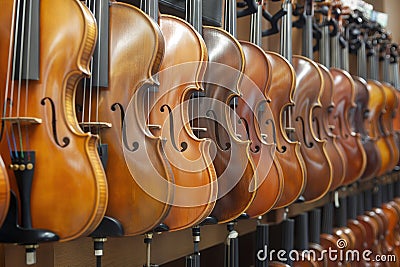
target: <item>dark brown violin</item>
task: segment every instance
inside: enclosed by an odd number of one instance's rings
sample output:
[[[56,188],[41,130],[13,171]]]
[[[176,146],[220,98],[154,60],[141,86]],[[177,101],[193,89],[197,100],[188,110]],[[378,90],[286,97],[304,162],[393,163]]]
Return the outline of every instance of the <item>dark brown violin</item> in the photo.
[[[34,2],[29,8],[25,9],[20,1],[3,1],[1,9],[0,50],[1,65],[0,74],[2,114],[1,153],[6,165],[12,167],[8,171],[12,188],[19,196],[19,204],[25,208],[24,215],[30,210],[30,216],[24,216],[23,222],[31,221],[32,225],[21,226],[47,229],[56,233],[64,241],[88,235],[97,227],[104,215],[107,202],[107,188],[106,179],[97,150],[97,136],[82,132],[76,120],[74,98],[77,85],[80,79],[90,74],[89,64],[94,48],[97,32],[95,19],[88,9],[79,1],[43,0]],[[19,191],[17,183],[24,183],[32,180],[30,195]],[[36,23],[32,22],[35,16],[27,16],[36,10],[39,12]],[[23,27],[27,35],[21,39],[21,34]],[[21,194],[26,197],[23,204]]]
[[[293,96],[296,83],[295,73],[293,67],[285,57],[285,47],[290,43],[282,43],[281,55],[268,51],[266,53],[272,69],[271,85],[268,92],[267,97],[272,100],[269,104],[273,115],[273,120],[260,121],[261,124],[264,123],[270,126],[276,134],[273,138],[276,145],[276,156],[282,168],[283,174],[283,191],[281,197],[274,207],[279,208],[285,207],[296,201],[303,191],[306,181],[306,170],[304,161],[300,151],[300,143],[297,141],[292,141],[289,137],[294,128],[293,128],[289,110],[294,106]],[[281,35],[286,37],[290,36],[291,26],[287,23],[287,27],[282,27]],[[285,20],[291,19],[287,17]]]
[[[148,15],[136,7],[123,3],[103,1],[95,1],[87,5],[93,12],[101,29],[93,62],[93,76],[83,84],[78,96],[83,103],[78,117],[84,130],[100,134],[102,146],[108,146],[108,161],[105,163],[106,152],[100,150],[106,172],[109,189],[109,199],[106,214],[116,219],[122,224],[125,235],[132,235],[144,233],[151,230],[163,221],[168,213],[173,193],[171,183],[173,181],[172,172],[162,147],[164,143],[160,137],[154,137],[146,126],[147,114],[144,105],[148,101],[147,94],[151,87],[156,82],[152,76],[159,70],[164,53],[164,40],[158,26],[150,16],[158,12],[152,9],[151,1],[145,1],[143,6]],[[133,37],[124,41],[124,45],[119,45],[126,36]]]
[[[250,148],[250,153],[256,167],[258,179],[256,196],[246,212],[251,217],[257,217],[263,215],[275,206],[281,195],[283,187],[283,173],[278,160],[275,156],[275,145],[273,140],[268,141],[268,137],[275,135],[274,129],[268,128],[263,122],[273,120],[272,114],[269,107],[269,102],[265,96],[269,90],[271,79],[271,66],[266,54],[261,48],[261,25],[259,25],[262,9],[261,3],[258,3],[258,8],[257,13],[252,14],[252,31],[251,42],[240,41],[245,56],[246,64],[244,75],[240,88],[242,95],[238,100],[237,114],[240,117],[239,122],[244,123],[248,139],[252,141]]]
[[[174,175],[174,197],[171,209],[167,217],[164,221],[171,231],[183,229],[200,223],[208,216],[214,207],[217,196],[216,172],[210,154],[210,140],[197,138],[190,124],[189,117],[189,101],[191,94],[202,90],[201,84],[205,72],[208,53],[206,45],[201,35],[202,28],[201,17],[198,13],[200,5],[198,0],[190,2],[192,8],[186,11],[192,15],[194,27],[182,19],[168,15],[161,15],[159,19],[161,29],[165,42],[165,53],[158,78],[160,84],[158,90],[154,93],[155,103],[150,110],[149,121],[152,132],[166,139],[164,149]]]

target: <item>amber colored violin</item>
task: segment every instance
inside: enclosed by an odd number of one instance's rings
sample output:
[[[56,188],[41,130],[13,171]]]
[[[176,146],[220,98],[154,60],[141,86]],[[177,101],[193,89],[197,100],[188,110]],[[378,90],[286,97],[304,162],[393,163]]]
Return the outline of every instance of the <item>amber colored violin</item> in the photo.
[[[109,198],[106,214],[118,220],[124,228],[124,235],[132,235],[144,233],[151,230],[163,221],[169,211],[172,195],[172,187],[173,175],[165,154],[162,148],[163,142],[160,137],[154,137],[150,132],[147,126],[147,115],[144,103],[147,103],[147,93],[156,82],[153,75],[159,70],[164,53],[164,40],[158,26],[150,16],[155,12],[147,0],[143,5],[145,12],[131,5],[110,1],[96,1],[87,5],[94,13],[100,28],[96,51],[93,61],[93,76],[84,82],[78,96],[82,106],[78,115],[81,127],[87,131],[98,133],[101,139],[102,146],[108,145],[108,156],[101,151],[109,188]],[[124,45],[119,45],[126,36],[132,36]]]
[[[218,200],[211,215],[221,223],[235,219],[245,212],[255,197],[258,179],[255,166],[250,154],[250,140],[243,141],[238,138],[238,128],[244,126],[238,124],[235,119],[235,104],[230,108],[231,102],[240,95],[240,84],[246,63],[242,47],[235,38],[236,32],[236,0],[227,0],[225,8],[224,30],[212,26],[203,27],[203,35],[209,54],[209,66],[206,72],[204,85],[205,91],[205,97],[199,101],[204,101],[200,106],[201,116],[198,121],[199,126],[208,130],[204,132],[200,132],[200,136],[212,139],[216,147],[215,157],[213,161],[218,178]],[[241,132],[247,132],[243,128]]]
[[[160,15],[159,20],[160,26],[165,42],[165,54],[158,77],[160,85],[154,94],[155,104],[150,108],[149,122],[153,133],[166,139],[164,149],[168,160],[171,166],[174,177],[174,198],[171,209],[164,222],[168,226],[170,231],[180,230],[200,223],[208,216],[214,207],[217,195],[216,172],[210,154],[210,140],[197,138],[189,120],[189,101],[191,94],[202,90],[201,84],[205,73],[208,54],[206,45],[201,35],[202,28],[200,10],[201,6],[200,1],[191,1],[192,9],[186,11],[193,20],[192,24],[196,27],[181,19],[170,15]]]
[[[64,241],[87,235],[93,231],[100,222],[105,212],[107,201],[107,188],[106,179],[97,150],[97,136],[82,132],[76,120],[74,98],[77,84],[81,78],[90,74],[89,64],[94,48],[97,32],[95,19],[88,9],[80,1],[44,0],[34,4],[25,10],[19,1],[3,1],[0,12],[1,22],[0,38],[1,54],[0,74],[2,114],[1,154],[7,166],[12,166],[8,173],[13,191],[19,194],[19,204],[26,208],[30,207],[32,227],[47,229],[54,232]],[[22,192],[18,192],[17,180],[32,180],[31,194],[27,201],[21,205],[21,197]],[[33,23],[34,16],[23,16],[38,9],[37,22]],[[21,38],[22,27],[28,35]]]
[[[275,135],[275,128],[269,128],[262,122],[272,121],[272,114],[269,107],[270,100],[266,99],[264,94],[267,94],[270,86],[272,72],[270,64],[266,54],[261,48],[261,19],[262,5],[258,3],[258,9],[256,13],[252,15],[252,31],[251,42],[240,41],[246,60],[246,65],[242,82],[240,88],[242,95],[238,100],[237,114],[240,118],[239,121],[245,124],[247,133],[246,134],[252,142],[250,148],[250,152],[255,164],[259,181],[256,196],[246,212],[251,217],[257,217],[264,214],[274,207],[281,195],[283,188],[283,172],[278,160],[275,156],[275,147],[274,140],[268,141],[267,138]]]

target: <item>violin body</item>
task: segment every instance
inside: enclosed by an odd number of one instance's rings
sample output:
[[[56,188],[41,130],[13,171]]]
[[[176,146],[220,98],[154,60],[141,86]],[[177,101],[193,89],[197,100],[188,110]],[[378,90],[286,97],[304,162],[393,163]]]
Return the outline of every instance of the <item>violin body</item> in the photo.
[[[333,135],[329,125],[329,114],[332,110],[334,106],[333,99],[333,79],[329,71],[324,65],[318,64],[319,69],[320,69],[323,76],[324,84],[324,88],[320,98],[322,108],[315,109],[314,113],[313,122],[314,130],[320,140],[326,140],[326,150],[330,160],[332,168],[332,181],[330,191],[334,190],[339,187],[342,183],[345,177],[347,166],[347,162],[344,161],[344,157],[342,151],[338,148],[336,136]]]
[[[342,70],[331,67],[330,71],[334,82],[334,93],[333,100],[335,105],[333,110],[329,117],[329,123],[334,126],[333,132],[337,137],[338,143],[346,162],[351,162],[351,166],[347,167],[345,178],[342,185],[347,185],[359,179],[364,172],[366,165],[366,154],[362,145],[360,135],[351,131],[350,129],[349,114],[350,110],[355,107],[354,98],[355,100],[354,83],[350,75],[346,72]]]
[[[275,157],[275,143],[267,140],[261,135],[268,136],[272,136],[270,129],[259,123],[272,119],[272,114],[267,106],[262,109],[261,105],[268,105],[264,93],[268,91],[270,85],[271,75],[271,67],[267,57],[262,49],[252,43],[240,41],[245,57],[246,65],[244,73],[244,77],[241,83],[240,88],[242,95],[238,100],[237,114],[240,118],[239,121],[245,125],[247,140],[251,140],[250,153],[256,167],[258,180],[257,183],[257,193],[246,213],[251,217],[257,217],[262,215],[272,209],[281,196],[283,184],[283,174],[279,162]]]
[[[41,119],[41,123],[26,123],[21,130],[20,140],[11,153],[7,145],[7,137],[14,138],[13,134],[18,132],[18,125],[5,122],[0,146],[2,155],[7,166],[16,162],[14,161],[34,164],[33,181],[30,200],[32,227],[46,229],[55,232],[64,241],[87,235],[95,229],[103,217],[107,203],[107,187],[105,174],[97,150],[97,137],[87,133],[83,133],[76,120],[74,98],[77,85],[81,78],[90,74],[89,64],[94,48],[97,32],[95,19],[89,10],[80,1],[44,0],[40,2],[39,80],[29,80],[29,85],[24,82],[12,81],[11,75],[6,75],[12,67],[8,60],[9,52],[15,47],[10,47],[12,18],[14,1],[3,1],[1,10],[0,43],[1,48],[0,57],[2,61],[0,72],[1,96],[5,95],[6,84],[14,85],[13,89],[21,95],[20,106],[30,108],[17,110],[17,105],[12,105],[11,115],[7,110],[6,116],[21,116]],[[16,181],[19,172],[8,171],[13,192],[19,193]],[[5,108],[4,101],[17,103],[17,94],[11,95],[9,90],[8,99],[2,99],[1,102]],[[36,160],[31,162],[34,151]],[[28,98],[22,97],[29,94]]]
[[[293,56],[293,64],[296,74],[296,88],[294,94],[294,100],[296,104],[293,109],[292,119],[295,127],[295,133],[298,139],[301,143],[301,152],[306,164],[307,174],[307,182],[303,194],[306,201],[312,201],[317,200],[324,196],[330,188],[332,181],[332,166],[326,150],[326,140],[319,140],[314,132],[313,126],[314,110],[321,108],[320,97],[323,91],[323,76],[316,63],[302,56]]]
[[[207,49],[201,36],[189,23],[179,18],[167,15],[160,15],[160,26],[165,42],[166,48],[159,75],[160,86],[155,94],[156,98],[150,112],[149,121],[151,125],[160,125],[161,127],[152,129],[153,133],[166,139],[164,150],[171,166],[174,178],[174,200],[170,211],[164,222],[169,227],[170,231],[178,230],[190,227],[203,221],[210,213],[215,205],[217,190],[216,175],[210,154],[210,140],[198,139],[192,131],[189,120],[189,112],[188,101],[191,93],[202,90],[200,84],[205,72],[207,56]]]
[[[352,123],[354,131],[360,134],[362,142],[362,144],[367,156],[367,160],[366,167],[362,176],[361,179],[368,180],[377,176],[381,166],[381,155],[377,143],[378,135],[375,123],[379,115],[377,112],[381,110],[382,106],[379,102],[375,102],[378,106],[374,105],[369,101],[370,97],[368,87],[368,85],[365,80],[357,76],[353,76],[355,88],[355,97],[356,107],[353,114]]]
[[[0,155],[0,228],[3,223],[8,211],[10,200],[10,185],[8,177],[7,170],[4,164],[2,157]]]
[[[386,105],[386,98],[385,93],[382,86],[380,82],[373,80],[368,80],[370,99],[371,104],[369,105],[376,106],[380,107],[376,109],[376,114],[375,118],[371,123],[371,127],[373,127],[370,132],[375,131],[378,138],[377,143],[380,154],[381,160],[381,164],[380,169],[377,175],[380,176],[387,172],[390,166],[391,162],[392,148],[390,148],[390,144],[388,139],[385,135],[381,128],[380,123],[380,118],[385,111]]]
[[[245,212],[252,202],[256,193],[256,186],[257,176],[255,166],[250,154],[250,140],[243,141],[239,139],[233,127],[235,115],[229,105],[232,99],[240,94],[239,84],[242,78],[245,65],[245,60],[242,48],[237,40],[227,32],[221,29],[207,26],[203,28],[203,35],[208,51],[209,56],[208,60],[211,65],[208,66],[204,81],[205,97],[199,99],[204,102],[200,104],[200,112],[201,116],[198,121],[199,126],[207,129],[207,131],[200,133],[200,136],[209,138],[214,141],[216,150],[213,162],[218,178],[218,198],[215,206],[211,214],[220,223],[226,222],[235,219]],[[229,75],[226,73],[230,71],[233,71]],[[217,66],[223,66],[221,69]]]
[[[173,193],[171,184],[173,180],[172,172],[163,149],[163,140],[159,137],[154,137],[148,129],[146,123],[147,115],[143,106],[150,86],[155,83],[152,76],[159,70],[164,52],[164,40],[157,24],[141,10],[125,3],[109,2],[109,80],[107,88],[83,88],[88,91],[92,90],[92,103],[91,118],[95,118],[98,112],[98,121],[111,123],[112,127],[103,129],[99,132],[103,144],[108,144],[108,160],[106,170],[107,180],[109,188],[109,199],[106,214],[118,220],[124,228],[124,235],[134,235],[144,233],[151,230],[161,222],[168,213]],[[120,41],[126,38],[130,36],[122,47]]]
[[[283,127],[285,121],[284,114],[286,108],[294,106],[293,96],[296,83],[296,79],[294,70],[290,63],[283,57],[276,53],[267,51],[266,54],[273,70],[271,79],[271,83],[267,97],[273,100],[269,103],[273,116],[273,120],[259,120],[259,124],[265,124],[273,129],[270,131],[276,134],[273,136],[276,149],[275,157],[278,161],[281,167],[283,174],[283,191],[281,196],[274,208],[280,208],[285,207],[296,201],[303,192],[307,180],[305,163],[300,150],[300,143],[297,141],[291,141],[287,135],[286,129]]]

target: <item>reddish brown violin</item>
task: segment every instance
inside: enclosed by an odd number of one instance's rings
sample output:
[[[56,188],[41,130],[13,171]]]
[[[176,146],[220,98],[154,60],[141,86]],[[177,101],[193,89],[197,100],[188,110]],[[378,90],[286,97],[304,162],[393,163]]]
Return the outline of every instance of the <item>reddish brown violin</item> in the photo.
[[[149,119],[151,129],[157,136],[161,136],[166,139],[164,149],[168,160],[171,166],[174,177],[174,195],[173,204],[165,222],[171,231],[183,229],[200,223],[208,216],[214,207],[217,196],[216,172],[210,154],[210,140],[197,138],[190,124],[189,117],[189,105],[188,101],[192,93],[202,90],[201,83],[205,73],[207,57],[212,56],[207,51],[206,45],[201,35],[201,16],[193,12],[199,12],[199,1],[193,1],[191,6],[196,8],[188,10],[196,22],[196,29],[187,22],[174,16],[166,15],[160,15],[160,27],[165,40],[165,54],[158,77],[160,85],[154,94],[155,103],[151,108]],[[207,132],[211,130],[207,128]]]
[[[199,136],[208,137],[214,141],[216,146],[216,153],[213,161],[218,178],[218,200],[211,215],[221,223],[235,219],[245,212],[252,202],[255,196],[258,179],[255,166],[250,154],[250,141],[241,141],[238,137],[238,132],[237,128],[241,126],[236,123],[235,116],[235,104],[230,108],[231,102],[240,95],[240,83],[244,71],[245,61],[243,50],[238,41],[234,38],[236,26],[236,0],[227,0],[225,8],[224,30],[213,27],[203,27],[203,35],[209,54],[209,64],[207,68],[204,85],[205,89],[205,97],[200,107],[202,116],[198,122],[200,127],[206,128],[207,132],[202,132]]]
[[[240,122],[246,125],[246,132],[248,139],[252,141],[250,148],[250,152],[255,164],[259,181],[255,198],[246,212],[251,217],[257,217],[264,214],[274,207],[281,195],[283,187],[283,173],[279,162],[275,156],[275,145],[273,141],[268,142],[267,137],[275,136],[274,128],[270,129],[263,122],[272,121],[272,114],[269,108],[269,104],[264,95],[268,93],[271,80],[271,66],[265,52],[260,48],[261,44],[261,26],[255,23],[260,22],[257,16],[261,16],[262,9],[262,5],[258,3],[258,9],[257,13],[252,15],[252,27],[253,33],[251,43],[243,41],[240,42],[245,56],[246,66],[240,88],[243,95],[238,100],[237,114],[240,118]]]
[[[272,71],[271,84],[267,96],[272,101],[269,103],[273,116],[273,120],[259,121],[268,125],[276,135],[272,136],[276,147],[276,151],[275,156],[278,160],[283,172],[283,192],[278,202],[276,203],[275,208],[280,208],[285,207],[296,201],[303,191],[306,183],[306,166],[300,151],[300,142],[290,138],[294,130],[290,116],[290,111],[294,105],[293,97],[296,83],[296,79],[295,72],[292,66],[285,57],[286,46],[291,45],[288,43],[281,44],[281,55],[274,52],[267,51],[266,53],[271,66]],[[286,38],[290,35],[291,25],[287,24],[286,27],[282,27],[280,34]]]

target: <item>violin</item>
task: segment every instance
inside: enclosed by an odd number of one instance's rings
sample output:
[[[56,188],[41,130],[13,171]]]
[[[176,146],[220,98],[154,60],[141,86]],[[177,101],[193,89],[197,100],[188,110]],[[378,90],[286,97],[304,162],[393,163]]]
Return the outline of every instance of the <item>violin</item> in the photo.
[[[300,142],[289,138],[294,128],[293,127],[289,112],[295,104],[293,98],[296,82],[296,78],[294,70],[288,59],[284,57],[285,46],[289,46],[289,42],[285,43],[281,43],[281,54],[269,51],[265,52],[271,65],[272,73],[271,81],[267,96],[271,100],[269,104],[273,116],[273,120],[263,120],[259,119],[260,124],[264,123],[272,128],[272,132],[276,134],[272,136],[276,147],[276,151],[275,156],[279,162],[283,173],[283,191],[281,197],[275,205],[275,209],[285,207],[297,200],[304,190],[306,179],[306,167],[300,149]],[[283,39],[290,37],[291,26],[287,23],[287,27],[282,27],[281,35]]]
[[[333,78],[334,91],[333,96],[334,107],[329,117],[329,124],[332,125],[332,132],[336,135],[339,147],[342,152],[346,162],[351,162],[351,166],[349,165],[346,170],[345,178],[342,183],[342,185],[348,185],[359,179],[364,172],[366,165],[366,154],[361,142],[361,136],[357,133],[351,131],[349,117],[352,111],[356,106],[355,101],[355,87],[353,79],[347,71],[340,68],[341,63],[337,60],[334,60],[330,69],[330,72]],[[344,52],[336,46],[338,45],[339,34],[336,34],[333,38],[336,47],[334,57],[336,59],[341,58],[339,54]],[[324,37],[323,40],[330,41],[329,32],[323,32]]]
[[[380,169],[377,175],[379,176],[385,174],[388,170],[391,164],[391,157],[393,154],[393,148],[390,147],[390,143],[389,136],[385,135],[382,128],[381,123],[381,119],[383,115],[386,111],[387,106],[386,97],[384,89],[382,85],[378,80],[377,73],[377,67],[373,64],[379,64],[375,55],[376,53],[374,45],[370,43],[369,58],[369,73],[367,82],[369,86],[370,100],[372,103],[372,105],[380,105],[380,109],[377,110],[377,115],[376,120],[371,122],[371,126],[375,127],[376,132],[379,137],[377,143],[379,150],[381,158],[381,164]],[[371,40],[371,42],[378,42],[375,40]]]
[[[200,133],[200,137],[207,137],[213,140],[215,145],[215,155],[213,162],[218,178],[218,198],[211,214],[220,223],[232,221],[244,213],[251,204],[256,194],[258,176],[254,162],[250,154],[250,141],[238,138],[238,128],[242,127],[241,133],[246,133],[242,125],[237,124],[235,98],[240,95],[241,83],[246,63],[243,49],[235,37],[236,33],[236,0],[227,0],[225,8],[224,30],[216,27],[208,26],[203,26],[203,35],[208,51],[208,64],[204,80],[205,96],[200,98],[200,117],[197,125],[208,130]]]
[[[92,13],[78,0],[66,1],[60,0],[52,1],[44,0],[33,3],[24,9],[20,1],[3,1],[1,10],[0,57],[2,61],[0,65],[1,103],[3,107],[0,151],[6,166],[12,167],[7,170],[12,190],[18,195],[19,205],[24,208],[22,212],[22,227],[47,229],[56,233],[62,241],[71,240],[89,234],[97,227],[104,215],[107,203],[107,186],[105,174],[97,150],[98,136],[82,132],[76,120],[74,98],[77,85],[80,79],[90,74],[90,59],[93,53],[97,32],[96,23]],[[32,181],[31,187],[25,192],[19,191],[18,183]],[[24,31],[27,35],[21,36]],[[25,14],[36,14],[31,16]]]
[[[313,5],[312,1],[307,1],[305,10],[306,22],[304,34],[306,44],[303,51],[303,54],[310,57],[300,56],[293,56],[293,65],[296,75],[296,88],[294,94],[294,100],[296,104],[293,109],[292,116],[296,138],[302,144],[300,148],[303,157],[306,164],[307,174],[307,182],[303,194],[306,201],[315,201],[321,198],[328,192],[331,187],[332,179],[332,164],[326,150],[326,140],[320,140],[314,131],[313,121],[323,122],[322,113],[315,113],[315,110],[322,109],[320,98],[324,89],[324,78],[320,69],[317,64],[310,59],[312,56],[312,39],[309,31],[311,28],[310,21],[307,17],[313,17]]]
[[[163,147],[171,167],[174,178],[174,197],[171,209],[164,222],[168,226],[170,231],[175,231],[197,225],[209,216],[215,205],[217,198],[217,190],[219,186],[216,181],[218,173],[210,154],[211,141],[203,137],[199,139],[194,133],[203,129],[192,127],[189,118],[189,100],[192,94],[203,90],[201,83],[205,74],[207,59],[211,55],[201,34],[202,30],[200,10],[201,4],[199,0],[187,1],[187,18],[192,18],[192,24],[180,18],[164,14],[159,17],[160,28],[165,40],[165,52],[158,77],[159,85],[156,91],[151,94],[155,103],[151,107],[148,121],[151,130],[155,135],[167,139]]]
[[[256,217],[261,216],[273,208],[281,196],[283,188],[283,172],[278,160],[275,156],[275,145],[273,140],[268,141],[267,137],[275,135],[274,129],[270,129],[262,122],[271,121],[273,124],[273,117],[268,105],[271,101],[266,99],[265,94],[267,94],[270,86],[271,78],[271,66],[266,54],[261,48],[261,25],[256,25],[256,23],[260,24],[261,20],[262,6],[260,2],[256,13],[252,15],[252,24],[253,34],[251,38],[251,42],[240,41],[244,54],[246,62],[246,66],[244,72],[244,77],[240,85],[240,89],[242,96],[238,98],[237,114],[240,118],[239,121],[245,125],[246,134],[252,142],[250,146],[250,153],[256,166],[258,178],[256,195],[246,212],[250,217]]]
[[[173,174],[163,149],[164,141],[159,137],[153,136],[148,128],[146,111],[147,93],[156,82],[153,75],[159,70],[164,53],[164,40],[157,23],[149,16],[155,12],[149,0],[144,2],[144,12],[132,5],[111,1],[96,1],[87,5],[93,12],[101,29],[98,38],[96,52],[93,58],[93,76],[82,84],[78,94],[81,105],[78,115],[82,129],[99,135],[102,146],[107,146],[108,154],[100,149],[109,188],[109,197],[106,214],[118,220],[124,228],[124,235],[129,236],[148,232],[161,223],[169,212],[171,200],[173,193],[171,184],[173,180]],[[132,36],[122,47],[119,42],[127,36]]]
[[[10,202],[10,185],[6,167],[5,168],[4,162],[1,156],[0,157],[0,228],[3,223],[7,215],[8,210]]]
[[[320,101],[322,106],[323,107],[315,110],[316,115],[313,119],[313,125],[315,133],[320,140],[326,140],[326,150],[330,160],[332,168],[332,181],[330,191],[337,189],[342,183],[345,178],[347,163],[343,154],[339,147],[337,137],[332,132],[331,125],[329,125],[329,116],[334,107],[333,96],[333,78],[328,69],[324,64],[328,64],[328,57],[329,55],[323,42],[320,42],[319,53],[320,54],[319,59],[320,62],[318,66],[323,76],[324,83],[323,86],[324,88],[321,94]],[[311,16],[313,12],[313,6],[307,7],[307,5],[305,10],[311,10]],[[311,25],[307,25],[308,27],[305,31],[310,31]],[[310,33],[305,32],[305,36],[310,35]],[[306,12],[303,17],[307,18]],[[313,55],[309,54],[310,58]],[[311,45],[309,42],[307,45]],[[311,52],[311,47],[309,49]]]

